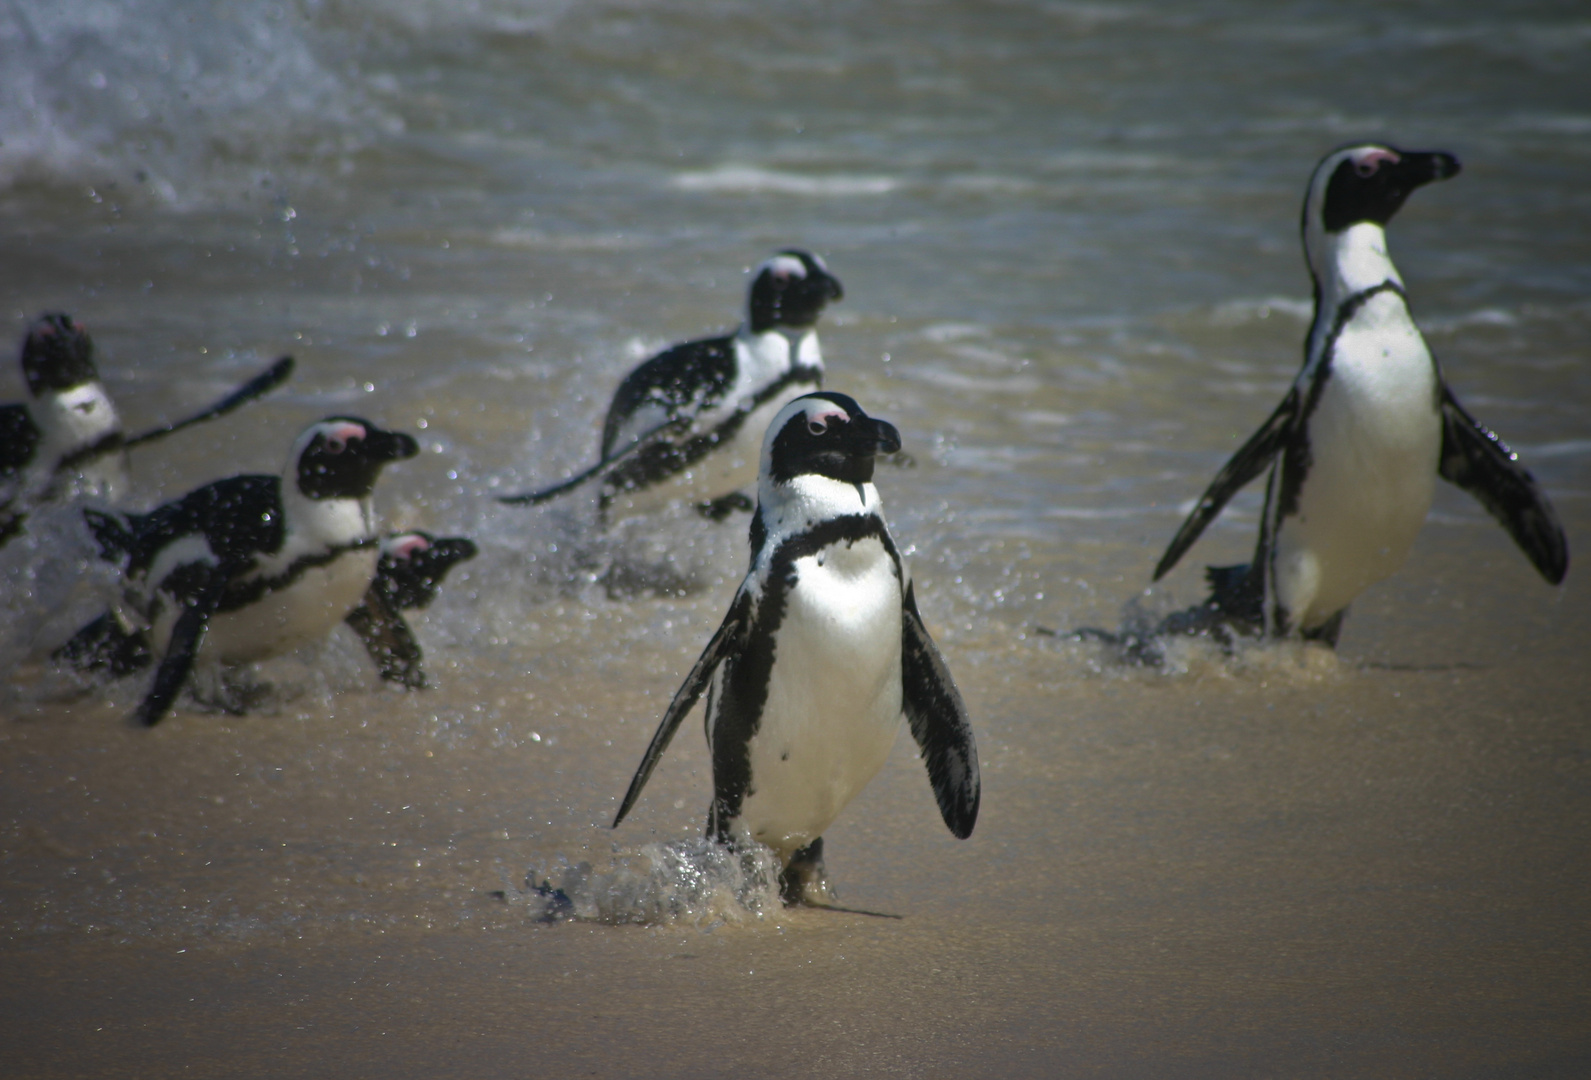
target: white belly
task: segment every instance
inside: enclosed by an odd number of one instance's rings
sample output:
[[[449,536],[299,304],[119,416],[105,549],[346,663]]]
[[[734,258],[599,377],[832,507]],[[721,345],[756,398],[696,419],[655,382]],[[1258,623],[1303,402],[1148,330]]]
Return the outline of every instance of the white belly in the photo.
[[[1330,376],[1308,425],[1312,463],[1301,490],[1297,514],[1278,523],[1275,540],[1274,583],[1276,598],[1295,626],[1310,630],[1344,608],[1364,589],[1400,569],[1426,517],[1433,498],[1442,437],[1436,372],[1426,347],[1396,294],[1386,293],[1369,303],[1339,340]]]
[[[360,603],[374,576],[379,553],[373,545],[369,548],[344,552],[332,563],[305,571],[291,586],[268,593],[243,609],[212,616],[197,659],[206,666],[244,664],[286,653],[327,635]],[[170,601],[155,628],[156,640],[167,641],[175,618]]]
[[[740,826],[784,857],[815,840],[884,765],[902,722],[901,673],[901,597],[892,562],[877,539],[866,539],[851,547],[831,547],[821,567],[816,556],[796,561],[798,583],[789,595],[762,719],[749,748],[751,783],[741,805]]]
[[[784,405],[816,388],[811,382],[790,385],[751,413],[740,426],[732,438],[715,447],[710,453],[684,471],[642,490],[616,494],[609,508],[609,520],[618,520],[633,514],[653,512],[675,501],[704,502],[719,498],[754,484],[757,479],[762,442],[768,426]]]

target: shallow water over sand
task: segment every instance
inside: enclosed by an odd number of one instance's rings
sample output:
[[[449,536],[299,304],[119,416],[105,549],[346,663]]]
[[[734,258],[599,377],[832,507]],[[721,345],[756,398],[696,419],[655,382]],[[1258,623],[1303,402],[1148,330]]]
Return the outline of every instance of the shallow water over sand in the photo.
[[[1045,630],[1118,625],[1129,601],[1160,612],[1200,596],[1200,567],[1245,559],[1258,521],[1259,485],[1239,497],[1169,579],[1145,595],[1151,569],[1191,499],[1276,404],[1296,371],[1310,306],[1295,224],[1307,171],[1331,145],[1366,136],[1457,152],[1466,172],[1414,195],[1389,234],[1416,313],[1460,398],[1515,446],[1556,503],[1576,554],[1591,531],[1591,246],[1586,239],[1591,28],[1575,10],[1269,6],[918,5],[907,8],[427,5],[236,6],[231,22],[174,31],[166,70],[105,7],[0,37],[15,95],[0,147],[0,308],[14,337],[42,309],[70,309],[94,330],[107,384],[132,431],[192,411],[285,352],[300,365],[282,392],[134,457],[135,507],[236,471],[273,471],[307,420],[350,411],[419,437],[423,455],[388,469],[376,497],[388,526],[473,536],[483,549],[415,622],[434,687],[416,695],[384,690],[351,633],[259,669],[274,690],[266,710],[242,719],[182,709],[151,732],[126,726],[141,683],[77,692],[37,660],[97,603],[64,514],[1,553],[0,980],[7,1075],[778,1075],[1577,1076],[1591,1068],[1587,844],[1591,837],[1590,617],[1579,566],[1553,590],[1473,501],[1445,484],[1407,567],[1354,604],[1339,649],[1180,650],[1166,672],[1131,671]],[[972,709],[984,775],[983,813],[969,842],[947,834],[909,740],[827,834],[828,866],[842,905],[903,918],[780,909],[752,877],[688,854],[691,881],[652,865],[699,835],[710,788],[707,752],[691,717],[623,828],[606,827],[663,708],[721,618],[745,565],[745,517],[710,527],[685,512],[639,521],[597,545],[582,501],[516,510],[488,497],[557,480],[591,460],[607,395],[627,368],[662,345],[734,325],[748,267],[791,242],[820,250],[847,290],[821,324],[829,382],[898,426],[916,467],[880,469],[879,487],[927,619]],[[591,576],[614,557],[671,587],[616,599]],[[540,883],[564,887],[581,921],[544,922]],[[273,64],[253,66],[241,41],[264,42]]]

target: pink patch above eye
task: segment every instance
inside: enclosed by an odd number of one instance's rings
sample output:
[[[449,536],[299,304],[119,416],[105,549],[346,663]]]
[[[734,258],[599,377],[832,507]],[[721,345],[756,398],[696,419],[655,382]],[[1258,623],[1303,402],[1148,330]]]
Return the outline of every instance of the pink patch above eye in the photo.
[[[339,423],[326,432],[326,437],[329,443],[334,442],[345,445],[351,441],[362,440],[366,437],[366,431],[362,425],[351,423]]]
[[[1367,177],[1373,175],[1383,163],[1395,164],[1401,160],[1399,155],[1391,151],[1380,149],[1373,149],[1353,157],[1355,170],[1360,176]]]
[[[392,556],[401,561],[407,561],[415,555],[429,549],[431,545],[425,538],[416,535],[403,538],[389,543],[389,552]]]

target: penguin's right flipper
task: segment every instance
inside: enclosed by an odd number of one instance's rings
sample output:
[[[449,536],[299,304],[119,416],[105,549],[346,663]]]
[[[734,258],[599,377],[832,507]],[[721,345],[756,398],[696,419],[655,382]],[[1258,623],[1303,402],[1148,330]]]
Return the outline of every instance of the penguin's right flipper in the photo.
[[[423,656],[421,648],[400,612],[391,606],[381,592],[373,586],[367,592],[363,602],[344,619],[361,637],[370,656],[377,666],[382,679],[398,683],[410,689],[423,689],[426,683],[422,665]]]
[[[750,595],[743,589],[737,596],[723,622],[674,696],[657,729],[630,784],[614,820],[613,827],[617,827],[632,808],[663,753],[685,717],[706,689],[713,672],[726,655],[739,647],[749,627],[752,608]]]
[[[8,476],[24,469],[32,461],[42,435],[25,404],[9,404],[0,407],[0,477]]]
[[[928,633],[915,602],[913,587],[908,581],[902,605],[902,705],[913,736],[921,750],[943,820],[957,838],[968,838],[975,824],[982,795],[976,746],[965,706],[944,661]]]
[[[1473,495],[1506,530],[1548,583],[1560,584],[1566,574],[1569,558],[1566,537],[1553,507],[1530,473],[1517,461],[1517,457],[1498,436],[1474,418],[1461,406],[1444,382],[1442,389],[1443,440],[1439,465],[1439,475]]]
[[[1157,581],[1171,570],[1233,496],[1267,467],[1283,447],[1297,417],[1302,398],[1296,385],[1267,421],[1221,469],[1171,542],[1154,571],[1153,580]]]

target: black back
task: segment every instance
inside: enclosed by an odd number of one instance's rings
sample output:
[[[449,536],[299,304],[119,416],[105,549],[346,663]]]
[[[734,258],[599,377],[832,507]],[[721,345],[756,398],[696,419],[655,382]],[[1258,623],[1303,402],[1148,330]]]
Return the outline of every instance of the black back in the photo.
[[[604,426],[601,455],[608,458],[616,450],[621,428],[627,418],[647,405],[660,406],[671,420],[720,402],[734,381],[736,364],[732,335],[678,344],[648,360],[629,373],[614,394]]]
[[[128,573],[148,571],[162,549],[183,536],[202,535],[218,560],[224,564],[243,564],[260,554],[270,554],[280,550],[285,534],[278,475],[240,475],[205,485],[144,515],[126,515],[124,524],[111,515],[92,510],[84,512],[106,557],[124,557]]]

